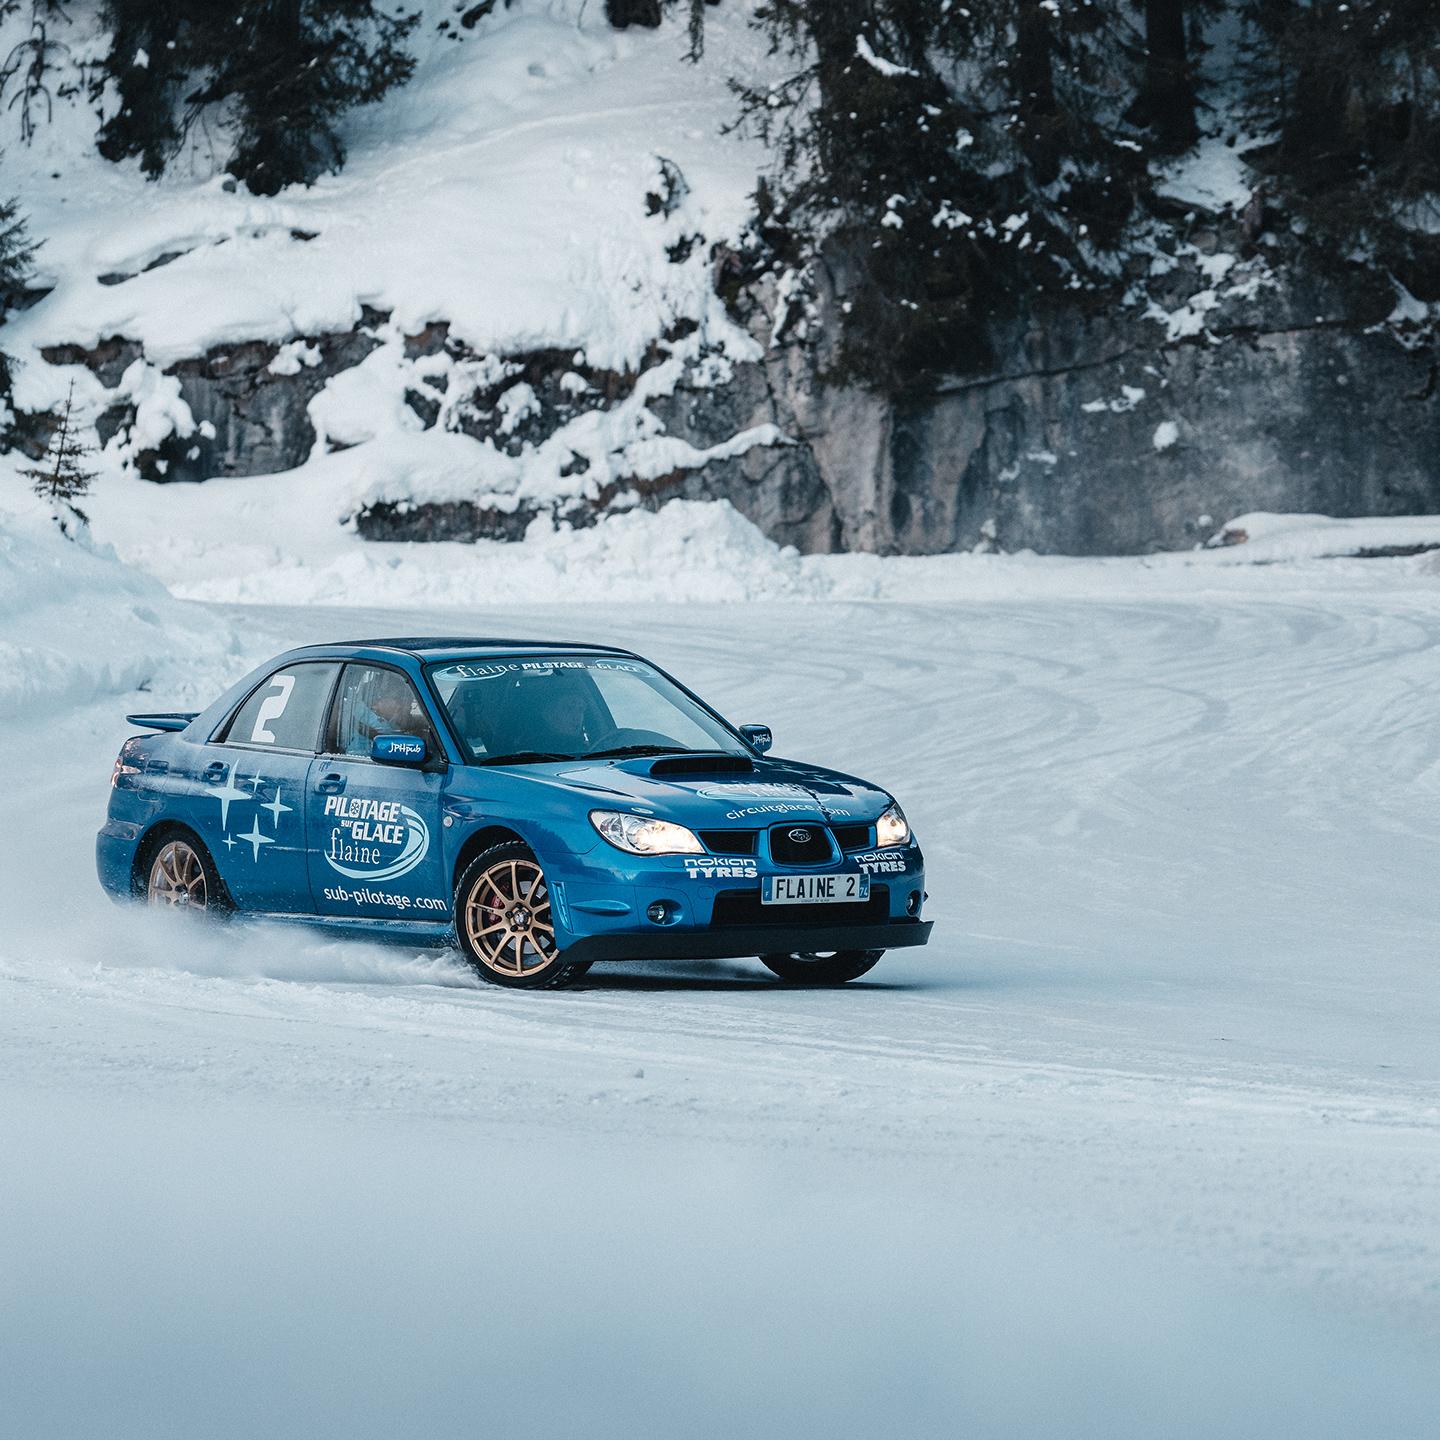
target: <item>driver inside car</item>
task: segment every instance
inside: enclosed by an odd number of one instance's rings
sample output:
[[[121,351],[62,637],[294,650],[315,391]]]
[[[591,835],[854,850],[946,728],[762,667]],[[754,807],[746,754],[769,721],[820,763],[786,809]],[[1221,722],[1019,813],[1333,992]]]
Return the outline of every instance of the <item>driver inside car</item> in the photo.
[[[588,722],[591,709],[588,698],[578,678],[561,672],[531,686],[527,700],[531,710],[528,728],[536,750],[572,756],[582,755],[589,749],[591,736]]]
[[[368,754],[374,737],[381,734],[403,734],[424,737],[427,728],[415,697],[405,679],[393,671],[371,671],[364,684],[356,687],[342,707],[342,751],[347,754]]]

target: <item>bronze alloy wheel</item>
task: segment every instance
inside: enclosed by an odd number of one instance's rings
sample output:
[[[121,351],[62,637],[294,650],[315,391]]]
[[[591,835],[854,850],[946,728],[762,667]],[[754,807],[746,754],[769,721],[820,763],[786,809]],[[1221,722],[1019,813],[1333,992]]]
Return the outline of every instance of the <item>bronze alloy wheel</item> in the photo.
[[[472,860],[458,884],[456,899],[456,930],[462,949],[481,978],[503,985],[523,987],[560,986],[578,978],[589,966],[564,964],[555,933],[549,889],[541,865],[525,845],[513,842],[496,846]]]
[[[148,903],[155,906],[204,910],[208,903],[208,887],[205,865],[196,850],[185,840],[177,839],[163,843],[150,865],[146,894]]]
[[[465,903],[465,927],[471,946],[481,962],[499,974],[520,978],[551,963],[556,951],[550,903],[541,867],[533,861],[513,859],[498,862],[482,872],[471,887]]]

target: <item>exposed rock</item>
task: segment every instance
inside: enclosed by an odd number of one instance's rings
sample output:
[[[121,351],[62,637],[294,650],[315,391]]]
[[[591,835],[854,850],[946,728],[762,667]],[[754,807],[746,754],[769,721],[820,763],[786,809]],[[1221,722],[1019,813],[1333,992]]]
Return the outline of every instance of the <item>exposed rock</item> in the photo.
[[[173,436],[157,449],[135,456],[137,472],[149,479],[196,481],[222,476],[276,473],[304,463],[317,440],[306,407],[330,377],[356,365],[379,343],[370,331],[386,318],[372,312],[357,330],[308,338],[320,357],[319,363],[280,374],[270,368],[281,348],[270,342],[249,342],[215,348],[199,359],[180,361],[165,372],[180,379],[181,397],[190,408],[198,432],[188,438]],[[129,366],[144,355],[138,342],[111,336],[93,348],[65,345],[43,349],[42,358],[55,365],[84,365],[109,389],[116,389]],[[106,410],[96,423],[101,445],[134,421],[133,409],[123,403]]]
[[[283,374],[269,369],[280,347],[265,341],[216,348],[197,360],[180,362],[166,372],[180,377],[182,395],[202,433],[175,445],[164,479],[201,480],[212,477],[279,472],[304,463],[317,439],[306,407],[330,377],[359,363],[379,343],[365,326],[349,333],[305,337],[320,353],[320,363]],[[215,430],[212,438],[206,435],[207,424]]]
[[[521,508],[507,512],[469,502],[396,503],[386,501],[364,507],[355,517],[358,531],[365,539],[381,541],[456,541],[470,543],[480,539],[510,541],[522,539],[526,529],[538,512],[532,508]]]
[[[146,273],[170,264],[188,254],[188,250],[164,251],[138,271],[130,272],[106,272],[97,276],[98,283],[104,286],[112,287],[133,279],[140,273]]]
[[[1440,510],[1440,368],[1434,338],[1384,324],[1396,301],[1388,282],[1360,269],[1348,276],[1275,279],[1258,257],[1249,276],[1212,269],[1213,235],[1155,288],[1158,311],[1034,318],[1005,348],[1008,365],[993,375],[955,379],[936,394],[894,402],[820,382],[828,358],[823,325],[791,333],[774,278],[751,279],[735,297],[751,329],[768,347],[762,365],[740,368],[731,384],[717,391],[681,392],[655,406],[672,430],[702,447],[761,421],[772,421],[797,444],[711,465],[682,490],[729,498],[773,538],[805,549],[927,553],[991,547],[1084,553],[1133,553],[1193,544],[1214,518],[1257,510],[1316,511],[1338,516],[1416,514]],[[834,294],[820,276],[817,312],[834,314]]]
[[[715,289],[764,350],[759,363],[733,365],[724,356],[700,354],[673,393],[646,402],[669,434],[703,450],[770,423],[791,441],[645,481],[611,482],[553,507],[555,517],[581,526],[614,508],[657,507],[672,498],[727,499],[775,540],[808,551],[942,552],[977,548],[1095,553],[1141,552],[1196,543],[1227,517],[1262,510],[1381,516],[1440,512],[1440,351],[1422,322],[1398,319],[1392,284],[1362,269],[1326,278],[1278,261],[1272,227],[1250,213],[1236,219],[1203,217],[1175,252],[1137,265],[1127,303],[1106,311],[1032,315],[996,348],[1004,361],[989,375],[955,377],[934,393],[897,401],[825,383],[843,279],[819,268],[803,282],[762,256],[716,251]],[[277,375],[273,344],[232,345],[170,368],[202,433],[139,460],[142,473],[188,479],[273,472],[303,463],[316,439],[305,407],[329,378],[358,364],[377,344],[373,312],[351,333],[310,337],[320,361]],[[425,426],[443,423],[514,455],[543,444],[578,415],[611,409],[633,394],[638,375],[589,369],[571,351],[547,350],[511,357],[475,356],[439,320],[403,341],[418,376],[405,398]],[[539,511],[475,502],[374,504],[357,518],[361,533],[375,539],[517,539]],[[112,336],[90,351],[67,345],[43,352],[53,364],[86,364],[111,389],[141,352],[133,342]],[[651,350],[640,371],[664,361],[696,331],[685,321]],[[131,419],[119,408],[100,419],[102,441]],[[560,474],[585,476],[592,462],[576,453]]]
[[[61,366],[80,365],[92,371],[108,390],[118,386],[125,371],[136,359],[142,358],[143,352],[139,343],[117,336],[110,336],[91,349],[75,345],[63,345],[43,348],[40,355],[48,363]]]

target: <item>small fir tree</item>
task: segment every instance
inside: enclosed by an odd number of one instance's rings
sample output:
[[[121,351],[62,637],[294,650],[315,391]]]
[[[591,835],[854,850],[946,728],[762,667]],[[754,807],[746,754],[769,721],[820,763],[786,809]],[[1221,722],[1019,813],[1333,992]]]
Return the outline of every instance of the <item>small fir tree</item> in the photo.
[[[88,519],[74,502],[89,492],[97,474],[85,464],[92,450],[80,439],[73,417],[73,380],[59,424],[39,465],[21,468],[18,473],[29,479],[36,494],[69,511],[71,515],[82,522]],[[62,529],[66,528],[64,517],[60,516]]]

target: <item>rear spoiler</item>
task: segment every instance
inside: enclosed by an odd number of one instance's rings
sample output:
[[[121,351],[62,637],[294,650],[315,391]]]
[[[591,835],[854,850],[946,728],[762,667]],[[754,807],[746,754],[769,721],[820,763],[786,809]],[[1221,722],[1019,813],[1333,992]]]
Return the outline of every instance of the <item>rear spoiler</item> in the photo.
[[[148,714],[130,714],[126,716],[127,723],[140,727],[156,731],[174,732],[183,731],[201,712],[163,712]]]

